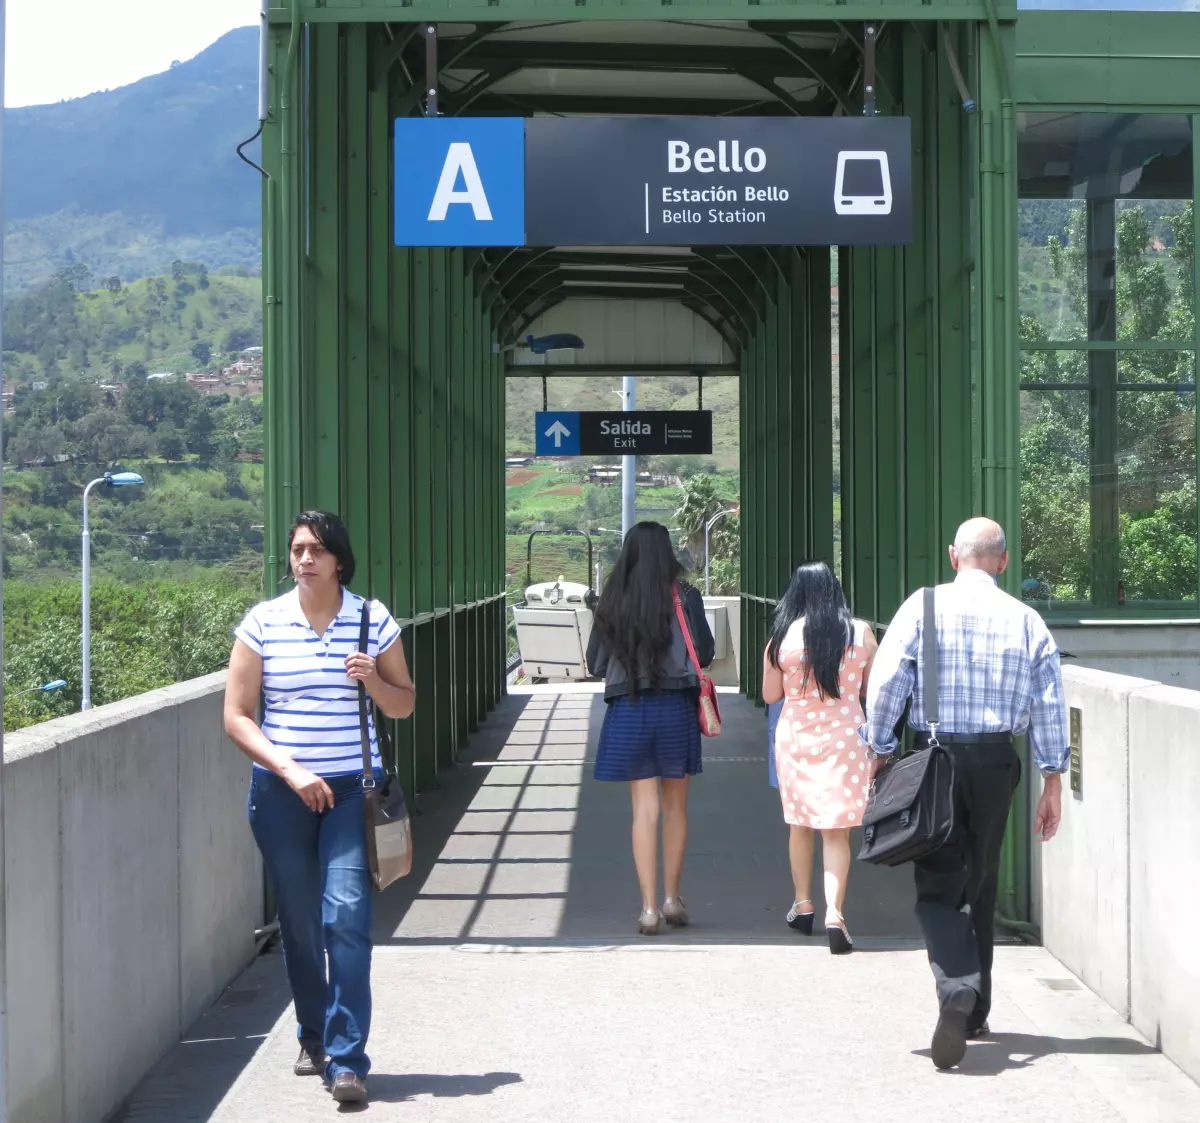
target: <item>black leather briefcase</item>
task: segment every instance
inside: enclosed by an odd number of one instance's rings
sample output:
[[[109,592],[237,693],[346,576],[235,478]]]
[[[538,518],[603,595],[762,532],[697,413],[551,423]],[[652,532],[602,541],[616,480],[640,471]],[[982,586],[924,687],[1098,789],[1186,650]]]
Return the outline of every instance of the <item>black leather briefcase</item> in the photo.
[[[886,763],[875,776],[862,821],[864,831],[859,860],[872,864],[892,866],[919,859],[939,849],[949,838],[955,826],[955,789],[954,762],[950,753],[935,740],[938,721],[938,673],[934,589],[924,589],[924,623],[922,639],[922,655],[927,716],[930,726],[930,744],[905,756]]]
[[[872,864],[894,866],[926,856],[944,845],[954,828],[954,765],[952,756],[941,745],[930,745],[884,766],[876,776],[863,818],[864,834],[859,859]]]

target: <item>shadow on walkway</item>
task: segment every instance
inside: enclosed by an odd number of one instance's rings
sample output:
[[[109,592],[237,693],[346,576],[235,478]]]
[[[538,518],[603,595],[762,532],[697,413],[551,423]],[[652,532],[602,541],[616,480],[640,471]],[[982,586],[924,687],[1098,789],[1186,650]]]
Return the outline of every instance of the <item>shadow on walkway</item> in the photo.
[[[605,705],[600,693],[583,688],[560,693],[544,690],[510,696],[473,738],[457,769],[445,775],[442,789],[424,796],[414,826],[417,853],[412,875],[382,896],[377,912],[377,941],[403,945],[481,941],[503,943],[606,943],[634,940],[639,898],[630,850],[630,811],[627,785],[595,782],[590,776]],[[783,923],[793,895],[787,857],[787,833],[776,792],[767,784],[766,713],[736,694],[722,694],[724,729],[719,738],[704,741],[704,772],[693,780],[689,811],[690,833],[683,891],[694,924],[660,939],[690,943],[806,942]],[[853,863],[845,912],[852,934],[860,946],[908,946],[920,938],[912,911],[912,885],[906,873]],[[812,892],[820,917],[823,907],[819,846]],[[851,833],[854,853],[860,844],[857,831]]]
[[[1005,1071],[1025,1069],[1046,1057],[1081,1055],[1112,1056],[1156,1056],[1160,1051],[1149,1045],[1130,1038],[1108,1037],[1066,1038],[1016,1033],[993,1033],[986,1037],[969,1043],[967,1053],[961,1065],[950,1071],[946,1075],[977,1076],[995,1076]],[[913,1050],[915,1056],[930,1057],[930,1049]]]
[[[108,1123],[203,1123],[210,1120],[219,1103],[242,1073],[291,1004],[291,994],[278,950],[259,956],[185,1034],[184,1039],[168,1052]]]
[[[514,1072],[492,1072],[478,1075],[464,1074],[447,1075],[415,1074],[398,1075],[374,1072],[369,1077],[371,1101],[379,1103],[403,1103],[424,1095],[440,1099],[487,1096],[493,1094],[498,1088],[523,1082],[521,1075]]]

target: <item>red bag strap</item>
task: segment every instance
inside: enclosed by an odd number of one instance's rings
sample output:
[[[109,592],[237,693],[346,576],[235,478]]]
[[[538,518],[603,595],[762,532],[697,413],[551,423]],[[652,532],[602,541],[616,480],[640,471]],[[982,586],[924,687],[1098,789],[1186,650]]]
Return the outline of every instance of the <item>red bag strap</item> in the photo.
[[[687,622],[682,602],[679,593],[678,585],[676,583],[673,587],[673,596],[675,611],[689,655],[698,675],[702,675],[702,671]]]

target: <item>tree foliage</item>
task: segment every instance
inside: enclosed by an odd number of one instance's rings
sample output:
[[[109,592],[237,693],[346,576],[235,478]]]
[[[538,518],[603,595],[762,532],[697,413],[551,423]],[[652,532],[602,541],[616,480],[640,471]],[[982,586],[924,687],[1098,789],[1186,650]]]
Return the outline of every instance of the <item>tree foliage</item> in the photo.
[[[258,595],[257,582],[223,573],[191,581],[164,581],[137,586],[100,580],[92,587],[92,701],[98,705],[219,670],[228,661],[234,626]],[[80,710],[82,685],[81,602],[79,583],[62,581],[41,585],[20,584],[5,587],[5,686],[4,727],[7,731]],[[55,693],[21,693],[62,678],[68,685]]]

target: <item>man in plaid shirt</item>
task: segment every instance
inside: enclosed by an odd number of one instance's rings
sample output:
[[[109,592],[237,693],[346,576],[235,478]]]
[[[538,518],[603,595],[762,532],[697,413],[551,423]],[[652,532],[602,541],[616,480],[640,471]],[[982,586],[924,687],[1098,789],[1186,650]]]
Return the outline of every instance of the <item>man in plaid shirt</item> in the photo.
[[[1043,620],[1036,612],[998,588],[996,578],[1009,563],[1003,529],[990,519],[972,519],[961,526],[948,553],[957,578],[936,590],[939,722],[936,739],[953,755],[956,775],[956,825],[945,846],[915,863],[917,910],[937,988],[940,1011],[932,1042],[932,1059],[940,1070],[961,1062],[968,1038],[987,1034],[999,861],[1012,798],[1021,774],[1021,763],[1012,738],[1028,732],[1033,759],[1043,777],[1043,790],[1036,815],[1035,834],[1045,842],[1055,835],[1061,815],[1061,774],[1069,765],[1069,737],[1058,650]],[[923,615],[922,592],[917,591],[900,607],[880,644],[868,683],[867,723],[861,731],[874,770],[897,748],[895,729],[911,697],[908,721],[921,745],[928,742],[921,650]]]

